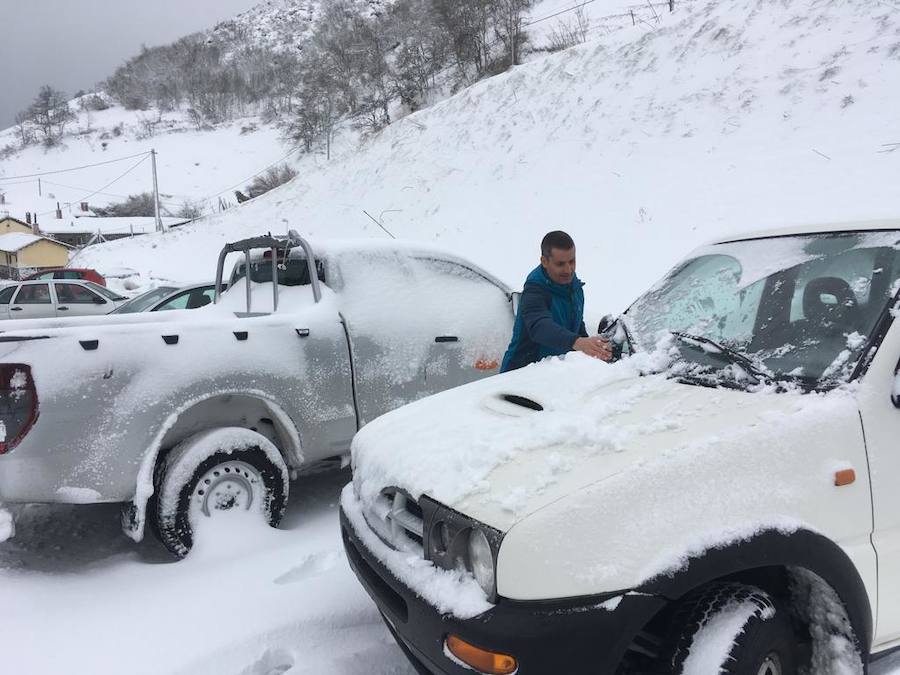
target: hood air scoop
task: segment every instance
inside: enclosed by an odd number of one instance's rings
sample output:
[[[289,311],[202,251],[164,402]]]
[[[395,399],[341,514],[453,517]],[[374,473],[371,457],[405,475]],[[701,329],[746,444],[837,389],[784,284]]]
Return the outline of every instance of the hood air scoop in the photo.
[[[481,403],[482,407],[493,413],[509,417],[523,417],[545,410],[544,406],[540,403],[528,397],[516,394],[502,393],[496,393],[484,398]]]

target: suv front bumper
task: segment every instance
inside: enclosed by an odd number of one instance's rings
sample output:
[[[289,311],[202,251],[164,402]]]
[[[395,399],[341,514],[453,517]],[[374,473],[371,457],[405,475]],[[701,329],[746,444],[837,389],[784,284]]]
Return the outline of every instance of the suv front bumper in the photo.
[[[472,675],[474,671],[453,661],[445,653],[445,638],[451,633],[482,648],[515,656],[519,665],[516,675],[612,675],[637,634],[667,602],[658,596],[631,594],[622,595],[619,601],[600,606],[611,596],[584,597],[576,599],[521,602],[501,599],[495,607],[476,617],[464,620],[440,613],[399,580],[370,553],[357,535],[342,508],[341,513],[342,538],[350,565],[366,590],[376,603],[396,640],[421,675]]]

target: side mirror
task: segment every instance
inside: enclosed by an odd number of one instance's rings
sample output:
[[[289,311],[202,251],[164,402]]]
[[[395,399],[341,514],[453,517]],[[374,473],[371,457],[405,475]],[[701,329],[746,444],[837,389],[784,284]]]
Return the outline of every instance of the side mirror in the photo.
[[[891,399],[893,406],[900,409],[900,361],[896,364],[895,369],[891,393]]]
[[[522,293],[517,291],[515,291],[510,294],[510,298],[512,310],[514,317],[517,316]]]
[[[94,296],[93,301],[93,303],[98,305],[105,304],[106,304],[106,300],[98,296]]]
[[[606,331],[610,329],[616,322],[616,318],[609,314],[602,317],[598,325],[597,333],[602,334]]]

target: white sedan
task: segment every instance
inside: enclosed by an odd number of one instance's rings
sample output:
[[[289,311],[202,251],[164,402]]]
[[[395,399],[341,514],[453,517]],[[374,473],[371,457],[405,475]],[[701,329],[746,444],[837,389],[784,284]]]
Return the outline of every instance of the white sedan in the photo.
[[[33,280],[5,286],[0,289],[0,319],[50,318],[57,317],[106,314],[112,311],[125,302],[126,298],[104,287],[89,281],[77,280]]]

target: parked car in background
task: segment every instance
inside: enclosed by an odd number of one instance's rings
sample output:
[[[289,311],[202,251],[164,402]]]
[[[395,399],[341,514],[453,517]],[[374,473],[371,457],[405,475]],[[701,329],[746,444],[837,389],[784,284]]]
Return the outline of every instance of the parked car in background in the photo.
[[[75,280],[69,281],[44,281],[32,280],[0,287],[0,319],[29,319],[108,314],[128,299],[92,281]]]
[[[173,286],[161,286],[150,290],[131,299],[112,312],[118,314],[172,310],[179,309],[194,309],[205,306],[213,302],[215,293],[215,283],[210,282],[181,287]]]
[[[669,673],[781,675],[865,672],[865,663],[900,644],[900,321],[900,221],[814,226],[737,236],[696,250],[632,305],[608,333],[631,356],[609,365],[575,353],[443,393],[390,412],[360,431],[353,442],[353,481],[342,494],[343,539],[350,563],[419,674],[462,675],[475,672],[529,675],[641,675]]]
[[[22,281],[35,280],[84,280],[92,282],[102,286],[106,286],[106,282],[103,276],[93,269],[87,268],[56,268],[41,270],[25,277]]]

